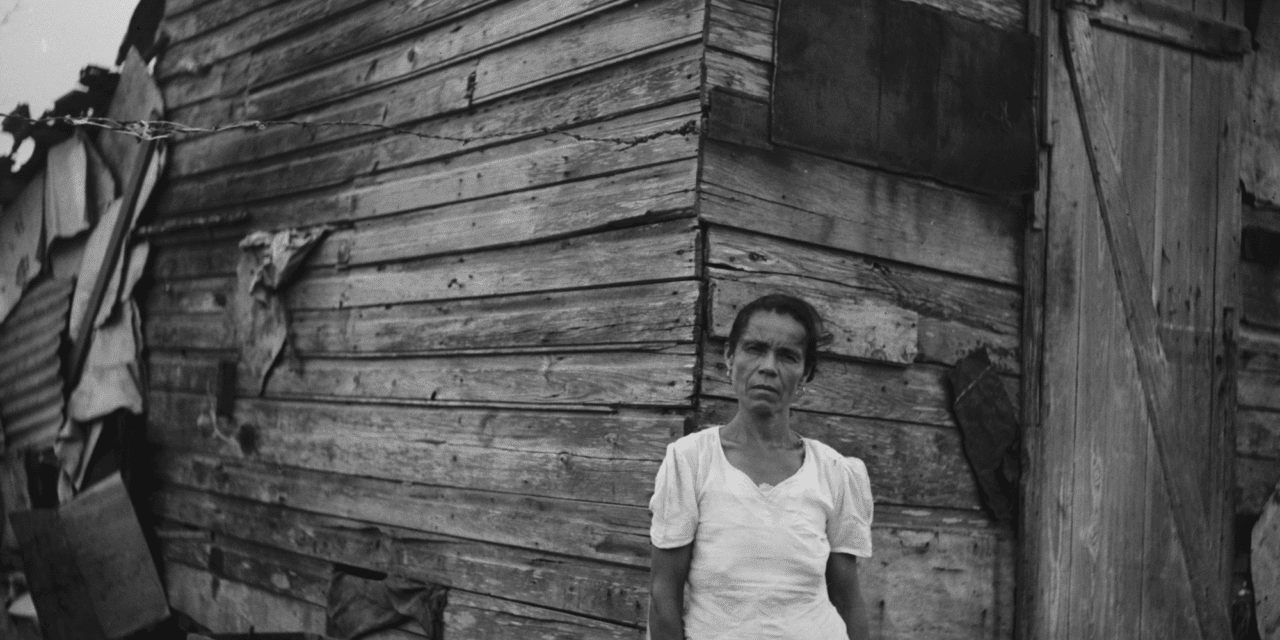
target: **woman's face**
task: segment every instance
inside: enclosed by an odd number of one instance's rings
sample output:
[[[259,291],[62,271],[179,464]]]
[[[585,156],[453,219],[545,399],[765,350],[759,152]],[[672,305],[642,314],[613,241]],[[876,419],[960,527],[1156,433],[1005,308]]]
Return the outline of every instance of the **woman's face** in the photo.
[[[805,370],[804,357],[806,334],[803,326],[791,316],[770,311],[759,311],[751,316],[733,352],[725,354],[731,380],[741,407],[761,415],[776,414],[787,410],[794,399]]]

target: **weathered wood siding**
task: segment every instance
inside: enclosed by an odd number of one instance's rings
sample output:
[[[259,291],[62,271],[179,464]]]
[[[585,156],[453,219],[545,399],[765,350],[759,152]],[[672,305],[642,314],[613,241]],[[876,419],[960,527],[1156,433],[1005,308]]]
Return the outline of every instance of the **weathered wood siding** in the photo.
[[[795,292],[814,303],[827,320],[834,339],[821,358],[818,375],[794,411],[799,430],[867,463],[876,500],[875,555],[862,570],[875,638],[1007,638],[1013,635],[1015,542],[981,511],[978,490],[963,452],[943,374],[950,364],[979,346],[986,346],[1017,403],[1021,372],[1022,240],[1026,216],[1021,200],[996,198],[775,146],[768,136],[776,3],[768,0],[711,0],[708,6],[706,69],[707,130],[698,205],[706,240],[707,319],[699,392],[701,424],[723,423],[733,416],[733,396],[721,354],[736,310],[752,298],[774,291]],[[1022,2],[938,2],[928,4],[1003,28],[1022,29],[1026,17]]]
[[[1243,112],[1240,177],[1245,199],[1242,218],[1241,293],[1242,310],[1238,366],[1237,475],[1239,524],[1250,526],[1280,479],[1280,188],[1280,172],[1275,159],[1280,155],[1280,138],[1275,134],[1279,113],[1275,96],[1280,89],[1280,8],[1273,3],[1260,3],[1253,38],[1256,47],[1244,64]]]
[[[154,512],[173,530],[163,547],[173,604],[218,630],[323,630],[326,583],[334,564],[403,574],[452,586],[446,618],[448,638],[638,638],[647,607],[648,498],[663,451],[694,415],[702,236],[695,215],[704,4],[701,0],[338,0],[171,0],[164,27],[174,41],[156,68],[172,120],[205,127],[239,120],[350,121],[382,126],[282,126],[186,138],[173,146],[167,183],[157,199],[161,219],[247,211],[250,221],[237,229],[160,238],[145,310],[150,372],[149,437],[156,447]],[[216,433],[206,419],[220,360],[236,358],[239,344],[232,310],[240,239],[247,231],[334,224],[287,293],[293,349],[274,370],[261,398],[241,379],[232,422]],[[422,630],[410,625],[384,637],[411,638]]]

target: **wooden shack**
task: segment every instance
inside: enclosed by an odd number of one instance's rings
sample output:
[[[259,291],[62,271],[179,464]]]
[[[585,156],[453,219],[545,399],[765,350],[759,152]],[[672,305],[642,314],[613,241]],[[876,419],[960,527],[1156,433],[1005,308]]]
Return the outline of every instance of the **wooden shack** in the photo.
[[[175,139],[155,207],[153,277],[144,308],[150,382],[148,421],[158,488],[153,497],[171,604],[214,630],[324,630],[328,583],[334,571],[399,575],[447,586],[446,638],[643,638],[648,584],[648,495],[668,442],[733,414],[721,350],[736,308],[763,292],[794,291],[817,304],[833,334],[812,387],[794,411],[799,430],[867,463],[876,500],[874,558],[860,566],[875,638],[1081,638],[1103,629],[1118,637],[1190,637],[1212,627],[1229,594],[1234,506],[1255,514],[1276,479],[1276,393],[1240,382],[1241,429],[1236,437],[1236,364],[1274,381],[1278,338],[1252,329],[1238,335],[1239,154],[1249,54],[1243,2],[1236,0],[1128,0],[1095,6],[987,0],[170,0],[161,29],[171,41],[155,68],[170,120],[199,128],[261,120],[276,123]],[[1023,512],[1015,529],[988,515],[963,448],[944,374],[960,357],[985,347],[1023,421]],[[238,363],[246,337],[236,324],[238,241],[251,231],[320,227],[331,228],[284,293],[291,340],[260,391]],[[1143,347],[1155,340],[1173,373],[1178,420],[1151,420],[1144,407]],[[1108,215],[1138,230],[1125,262],[1146,265],[1148,295],[1135,297],[1113,256]],[[1179,517],[1170,504],[1193,508],[1161,472],[1186,468],[1204,513]],[[1263,356],[1236,358],[1241,339]],[[410,623],[397,638],[425,633]]]

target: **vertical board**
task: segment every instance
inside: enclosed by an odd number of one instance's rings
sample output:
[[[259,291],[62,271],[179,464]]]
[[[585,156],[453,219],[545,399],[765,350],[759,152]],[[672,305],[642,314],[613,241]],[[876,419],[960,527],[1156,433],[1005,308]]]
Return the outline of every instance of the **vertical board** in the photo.
[[[1203,546],[1218,579],[1220,571],[1229,490],[1227,425],[1217,389],[1223,383],[1214,362],[1230,348],[1222,340],[1224,309],[1233,305],[1221,274],[1235,258],[1219,250],[1234,218],[1229,199],[1221,197],[1225,130],[1235,96],[1231,86],[1239,63],[1212,59],[1117,32],[1092,29],[1092,53],[1099,62],[1095,78],[1119,169],[1120,188],[1137,232],[1141,262],[1152,279],[1145,303],[1155,304],[1159,337],[1172,374],[1161,424],[1164,445],[1158,448],[1138,372],[1133,323],[1126,320],[1115,262],[1100,215],[1092,172],[1058,28],[1050,28],[1047,50],[1047,115],[1053,154],[1050,172],[1046,269],[1044,408],[1035,566],[1028,625],[1031,638],[1115,637],[1132,638],[1200,637],[1192,582],[1183,545]],[[1207,536],[1177,530],[1161,464],[1192,478],[1206,512],[1182,516],[1209,524]],[[1206,586],[1226,594],[1227,582]]]

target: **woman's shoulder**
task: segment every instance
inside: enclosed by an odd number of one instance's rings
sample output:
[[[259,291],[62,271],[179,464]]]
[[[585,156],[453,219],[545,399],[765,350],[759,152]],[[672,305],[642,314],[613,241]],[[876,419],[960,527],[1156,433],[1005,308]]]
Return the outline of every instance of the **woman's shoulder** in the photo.
[[[713,445],[718,444],[718,433],[719,426],[709,426],[690,434],[685,435],[669,445],[669,449],[675,454],[690,457],[695,457],[705,452]]]
[[[866,474],[866,467],[862,460],[856,457],[843,455],[831,446],[815,439],[805,438],[815,456],[815,461],[822,470],[829,472],[851,471],[857,473]]]

